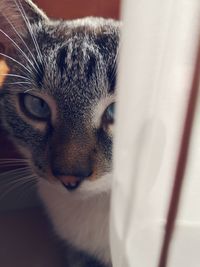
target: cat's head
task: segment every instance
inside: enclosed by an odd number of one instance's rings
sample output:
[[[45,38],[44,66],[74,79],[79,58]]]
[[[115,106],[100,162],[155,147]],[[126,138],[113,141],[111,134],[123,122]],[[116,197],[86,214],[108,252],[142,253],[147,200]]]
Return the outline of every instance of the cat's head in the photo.
[[[58,183],[67,190],[75,191],[87,189],[98,188],[103,180],[102,190],[107,190],[110,179],[109,175],[112,170],[112,146],[114,119],[116,68],[117,54],[119,43],[119,22],[97,18],[87,18],[70,21],[52,21],[29,0],[0,0],[0,7],[0,114],[2,123],[4,127],[30,163],[35,174],[42,179],[46,179],[53,183]]]

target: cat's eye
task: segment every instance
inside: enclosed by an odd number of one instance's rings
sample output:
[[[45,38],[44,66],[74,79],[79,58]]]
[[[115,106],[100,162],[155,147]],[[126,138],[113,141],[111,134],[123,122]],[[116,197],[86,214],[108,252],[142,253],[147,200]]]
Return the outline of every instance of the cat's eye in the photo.
[[[22,95],[21,96],[21,102],[23,110],[26,114],[27,115],[34,119],[41,120],[47,120],[50,116],[50,109],[47,103],[42,99],[38,97],[28,94],[24,94]]]
[[[102,121],[104,125],[109,125],[114,123],[115,113],[115,103],[111,103],[106,109],[103,115]]]

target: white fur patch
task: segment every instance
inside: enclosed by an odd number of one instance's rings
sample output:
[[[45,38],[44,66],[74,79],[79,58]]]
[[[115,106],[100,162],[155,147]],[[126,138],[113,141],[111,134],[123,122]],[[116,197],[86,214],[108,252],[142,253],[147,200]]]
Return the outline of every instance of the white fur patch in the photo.
[[[77,248],[97,257],[100,260],[106,263],[110,263],[109,228],[110,195],[111,175],[105,175],[105,176],[95,181],[84,181],[80,187],[76,191],[70,192],[59,183],[51,184],[41,178],[38,184],[38,188],[39,194],[45,205],[49,216],[51,219],[55,228],[56,233],[63,239],[71,243]]]

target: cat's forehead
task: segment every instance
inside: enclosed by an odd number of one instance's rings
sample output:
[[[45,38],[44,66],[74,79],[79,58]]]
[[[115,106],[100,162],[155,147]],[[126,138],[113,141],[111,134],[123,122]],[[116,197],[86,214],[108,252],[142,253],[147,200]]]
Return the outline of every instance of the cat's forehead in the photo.
[[[36,29],[35,31],[39,39],[43,49],[49,49],[55,51],[61,47],[65,46],[69,48],[69,52],[72,49],[76,50],[79,46],[83,49],[90,45],[96,46],[96,48],[102,50],[101,52],[108,52],[110,49],[110,55],[115,52],[114,50],[118,47],[119,37],[119,31],[120,23],[111,19],[95,18],[91,17],[81,19],[66,21],[55,21],[46,22],[42,24],[40,23],[35,25]]]
[[[43,56],[43,69],[38,78],[41,85],[41,90],[54,96],[61,108],[65,105],[70,106],[70,112],[74,111],[75,113],[80,112],[96,103],[101,99],[107,97],[112,89],[114,77],[115,64],[118,47],[119,31],[117,22],[106,20],[88,18],[80,20],[56,23],[45,28],[45,35],[43,30],[43,37],[39,38]]]

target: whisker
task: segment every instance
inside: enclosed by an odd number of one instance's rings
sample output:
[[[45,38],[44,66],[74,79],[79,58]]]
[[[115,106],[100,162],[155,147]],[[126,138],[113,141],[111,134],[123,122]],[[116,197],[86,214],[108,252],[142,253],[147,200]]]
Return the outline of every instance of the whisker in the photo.
[[[30,54],[32,58],[39,69],[39,66],[36,60],[35,59],[34,55],[33,54],[23,38],[22,37],[17,30],[9,19],[3,15],[8,22],[11,26],[14,31],[20,39]]]
[[[29,86],[33,84],[29,82],[14,82],[12,83],[4,82],[4,85],[25,85],[23,84],[28,85],[29,85]],[[17,92],[14,92],[15,95]],[[15,89],[16,91],[16,88]],[[10,88],[10,90],[11,90],[11,89]],[[20,89],[20,91],[21,91],[21,90]]]
[[[9,177],[9,179],[7,178],[0,182],[2,183],[0,183],[1,189],[5,187],[6,185],[11,184],[12,184],[18,180],[20,180],[21,177],[24,177],[32,174],[28,173],[24,172],[25,173],[21,173],[21,174],[14,177]]]
[[[12,176],[8,176],[2,177],[0,175],[1,179],[0,184],[1,188],[3,188],[7,186],[7,185],[11,185],[15,183],[17,183],[17,181],[21,181],[24,177],[33,176],[35,175],[30,171],[25,170],[21,172],[22,173],[14,174],[10,175]]]
[[[28,171],[32,172],[31,171],[31,169],[28,165],[27,167],[20,168],[13,170],[6,171],[0,174],[0,178],[12,177],[11,176],[11,175],[15,175],[15,176],[19,175],[25,171],[29,172]]]
[[[17,5],[18,9],[20,12],[23,18],[25,23],[26,23],[27,29],[28,29],[32,39],[38,55],[40,59],[40,63],[43,64],[42,55],[37,41],[35,36],[34,35],[30,22],[22,5],[18,0],[14,0],[15,4]]]
[[[17,178],[18,179],[14,178],[10,181],[6,181],[6,183],[4,180],[4,184],[0,186],[3,187],[7,187],[16,183],[20,183],[21,181],[25,181],[29,180],[29,176],[31,179],[31,181],[33,177],[35,181],[36,179],[36,178],[33,174],[27,173],[23,173],[23,175]]]
[[[2,198],[3,200],[8,194],[12,192],[16,189],[26,184],[31,183],[35,183],[36,179],[35,181],[35,177],[29,176],[25,177],[23,177],[20,179],[13,181],[13,183],[6,184],[6,190],[9,186],[9,189],[7,190],[1,195],[0,199],[2,202]]]
[[[37,91],[31,88],[32,89],[27,89],[23,92],[26,93],[28,93],[34,91],[32,92],[36,91],[37,93]]]
[[[0,32],[6,36],[13,44],[20,52],[31,65],[35,70],[37,73],[37,71],[33,63],[27,56],[25,53],[13,39],[1,29],[0,28]]]
[[[21,176],[12,177],[12,180],[6,180],[6,181],[4,180],[1,184],[1,188],[7,187],[16,183],[20,183],[19,182],[29,179],[27,177],[31,176],[31,177],[34,175],[26,172],[24,172],[19,175]]]
[[[9,161],[11,162],[16,161],[24,162],[28,162],[28,159],[18,158],[0,158],[0,162]]]
[[[0,76],[7,76],[19,78],[26,80],[31,82],[32,81],[28,78],[27,77],[15,74],[8,74],[0,73]]]
[[[14,167],[18,167],[16,168],[21,167],[28,165],[26,164],[28,163],[22,163],[18,162],[20,163],[0,163],[0,176],[1,174],[1,170],[5,169],[3,168]]]
[[[30,166],[28,165],[23,168],[21,168],[21,170],[26,169],[30,169]],[[8,163],[10,162],[3,162],[0,164]],[[28,164],[26,163],[24,162],[24,164]],[[10,163],[12,163],[11,161]],[[14,163],[14,162],[13,161],[13,163]],[[16,163],[17,163],[17,162],[16,161]],[[19,163],[20,163],[20,162],[19,161]]]
[[[31,70],[23,65],[23,64],[18,61],[12,57],[9,56],[3,53],[0,53],[0,55],[11,60],[16,63],[22,67],[27,71],[30,73],[31,73]]]
[[[31,78],[29,79],[29,74],[28,76],[26,71],[25,73],[25,70],[20,69],[19,66],[16,66],[16,68],[18,71],[19,69],[22,74],[22,77],[24,74],[24,78],[25,77],[30,80],[31,79],[33,78]],[[4,82],[3,85],[15,84],[15,82],[11,83],[8,82]],[[31,85],[33,85],[34,81],[32,82],[31,80],[30,82],[26,82],[29,83]]]
[[[26,202],[30,199],[31,195],[30,193],[34,191],[33,190],[37,188],[37,182],[36,178],[34,182],[34,180],[26,183],[21,186],[17,193],[19,193],[16,196],[18,200],[26,200]]]
[[[29,89],[27,88],[31,85],[27,82],[27,84],[25,81],[26,86],[21,86],[20,87],[21,82],[17,83],[12,83],[17,85],[19,85],[15,87],[13,91],[13,88],[6,87],[8,88],[1,90],[0,91],[0,97],[3,96],[18,96],[20,94],[25,94],[31,90],[32,92],[32,90],[33,89]],[[4,83],[6,85],[11,83]],[[35,90],[33,90],[33,91],[37,91]],[[23,85],[23,81],[22,84]]]
[[[12,89],[8,88],[6,90],[8,91],[3,91],[2,89],[2,93],[0,90],[0,95],[5,95],[3,96],[8,95],[14,95],[15,96],[19,94],[20,93],[22,93],[22,89],[16,88],[15,88],[14,92]]]
[[[0,161],[0,164],[8,164],[11,163],[11,164],[15,163],[13,164],[17,163],[18,165],[18,163],[22,164],[20,163],[25,164],[27,164],[27,162],[23,161],[8,161],[4,160],[6,161]]]
[[[32,83],[28,82],[17,82],[9,83],[5,82],[4,85],[18,85],[23,84],[21,85],[25,84],[32,85]]]

